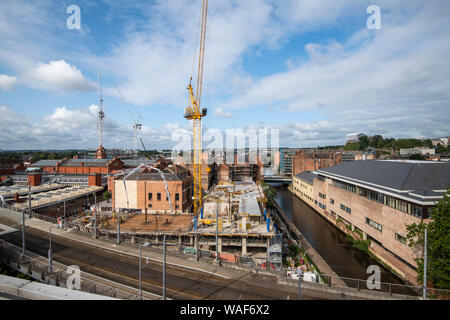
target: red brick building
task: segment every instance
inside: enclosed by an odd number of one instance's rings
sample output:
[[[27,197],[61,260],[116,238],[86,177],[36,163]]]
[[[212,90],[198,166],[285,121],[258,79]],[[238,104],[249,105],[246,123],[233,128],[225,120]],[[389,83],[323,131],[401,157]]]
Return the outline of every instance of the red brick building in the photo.
[[[111,190],[113,207],[115,209],[133,209],[145,212],[154,213],[163,211],[170,212],[170,206],[166,192],[164,181],[159,173],[147,169],[143,169],[142,171],[132,174],[125,180],[126,190],[124,184],[123,177],[110,178],[108,182],[108,188]],[[192,177],[188,170],[178,165],[174,165],[163,170],[164,176],[167,183],[174,211],[179,212],[185,212],[191,209],[192,201]]]
[[[307,151],[297,150],[292,159],[292,175],[295,176],[300,173],[304,171],[310,171],[317,170],[337,165],[342,163],[342,154],[339,152],[335,152],[327,150],[311,151]]]
[[[48,173],[67,174],[91,174],[95,173],[106,174],[115,172],[123,169],[124,162],[117,158],[112,159],[74,159],[52,160],[41,160],[37,162],[30,165],[29,168],[39,168],[43,171]]]

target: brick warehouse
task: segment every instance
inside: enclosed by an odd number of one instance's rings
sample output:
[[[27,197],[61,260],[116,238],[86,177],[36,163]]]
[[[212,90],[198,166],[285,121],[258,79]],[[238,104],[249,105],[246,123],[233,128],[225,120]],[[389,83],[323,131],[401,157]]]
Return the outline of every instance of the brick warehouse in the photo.
[[[159,173],[152,171],[147,173],[148,169],[143,169],[141,172],[130,175],[125,181],[126,187],[126,193],[125,190],[123,177],[109,178],[108,183],[108,188],[112,193],[112,203],[114,209],[132,209],[150,213],[165,212],[170,212],[170,207],[163,179]],[[185,212],[191,209],[192,201],[192,177],[188,170],[178,165],[174,165],[163,169],[164,175],[167,182],[173,208],[177,212]],[[129,206],[127,203],[127,193],[128,197]]]
[[[304,171],[308,171],[317,170],[328,167],[337,165],[342,163],[342,155],[340,152],[326,151],[307,151],[297,150],[292,158],[292,176],[295,176],[300,173]]]
[[[355,161],[332,167],[317,170],[313,182],[314,202],[311,206],[330,221],[337,225],[338,219],[371,241],[370,251],[383,261],[392,267],[397,273],[410,282],[415,282],[417,266],[415,259],[418,255],[406,244],[406,224],[419,223],[422,219],[426,222],[433,206],[443,195],[450,183],[450,163],[445,163],[405,161],[368,161]]]
[[[115,172],[115,171],[123,169],[124,165],[123,161],[117,158],[109,159],[66,159],[59,160],[41,160],[37,162],[30,165],[29,168],[39,168],[43,171],[48,173],[67,174],[90,174],[95,173],[106,174]]]

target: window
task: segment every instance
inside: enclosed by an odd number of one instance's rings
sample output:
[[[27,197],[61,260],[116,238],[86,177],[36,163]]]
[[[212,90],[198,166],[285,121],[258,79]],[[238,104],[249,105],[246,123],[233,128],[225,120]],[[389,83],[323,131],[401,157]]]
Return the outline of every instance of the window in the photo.
[[[351,214],[351,209],[348,207],[346,207],[346,212],[350,214]]]
[[[179,209],[179,205],[175,205],[175,209]]]
[[[330,203],[333,204],[334,204],[334,199],[331,199],[330,197]]]
[[[367,224],[373,227],[379,231],[382,232],[382,225],[366,217],[366,224]]]
[[[176,193],[175,196],[175,200],[178,201],[179,199],[179,193]]]
[[[406,244],[406,238],[396,233],[395,234],[395,239],[403,244],[407,245]]]
[[[152,199],[152,193],[148,193],[148,200],[151,201]]]
[[[341,203],[340,208],[343,210],[345,210],[346,207],[342,204]]]
[[[160,201],[161,199],[161,193],[157,193],[157,200]]]
[[[148,207],[151,208],[152,208],[152,204],[148,204]]]

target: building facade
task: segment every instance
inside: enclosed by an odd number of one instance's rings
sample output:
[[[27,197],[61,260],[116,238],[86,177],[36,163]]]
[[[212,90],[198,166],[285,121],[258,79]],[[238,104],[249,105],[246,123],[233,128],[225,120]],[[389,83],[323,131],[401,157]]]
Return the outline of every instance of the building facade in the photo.
[[[339,152],[335,152],[327,150],[315,150],[307,151],[297,150],[292,159],[292,175],[294,176],[304,171],[308,171],[317,170],[323,168],[334,166],[342,163],[342,154]]]
[[[450,182],[450,163],[445,163],[410,161],[355,161],[337,166],[316,170],[317,175],[313,180],[313,193],[314,203],[313,208],[333,222],[342,221],[352,229],[363,235],[363,239],[369,239],[371,243],[370,250],[407,280],[415,282],[417,267],[415,260],[418,256],[406,243],[406,225],[423,221],[427,222],[432,209],[436,202],[442,197]]]
[[[169,198],[167,195],[164,181],[159,173],[155,172],[141,172],[130,175],[124,182],[123,177],[115,178],[110,178],[108,182],[108,188],[112,194],[112,203],[113,209],[131,209],[151,213],[165,212],[170,213],[170,207]],[[192,201],[192,177],[188,170],[180,166],[174,165],[163,170],[164,176],[166,180],[172,206],[174,211],[180,213],[191,209]],[[144,169],[143,171],[149,171]]]
[[[313,172],[309,171],[304,171],[299,174],[293,176],[293,180],[292,189],[294,194],[305,202],[311,206],[314,204],[314,177],[316,176]]]

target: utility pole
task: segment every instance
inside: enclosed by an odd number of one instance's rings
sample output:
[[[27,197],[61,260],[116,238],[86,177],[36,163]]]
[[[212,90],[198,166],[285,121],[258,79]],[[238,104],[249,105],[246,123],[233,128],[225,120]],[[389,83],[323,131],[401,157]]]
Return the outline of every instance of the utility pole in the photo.
[[[139,245],[139,300],[142,300],[142,269],[149,263],[147,257],[147,261],[145,265],[143,267],[141,262],[142,258],[142,247],[147,246],[150,244],[148,243],[144,243]]]
[[[220,260],[219,259],[219,255],[218,242],[218,218],[219,202],[219,198],[217,199],[216,214],[216,261]]]
[[[427,228],[425,228],[424,241],[424,266],[423,285],[423,300],[426,300],[427,298]]]
[[[299,270],[298,288],[298,300],[301,300],[301,283],[303,275],[303,271],[301,270]]]
[[[52,244],[51,231],[51,227],[50,225],[49,234],[49,249],[48,253],[49,265],[49,272],[52,273]]]
[[[198,243],[198,234],[197,230],[198,226],[198,217],[196,216],[194,216],[195,232],[195,247],[196,257],[196,261],[200,260],[199,259],[198,248],[199,248]]]
[[[64,209],[64,230],[67,230],[67,224],[66,209],[66,204],[65,199],[63,203]]]
[[[95,238],[99,237],[98,236],[97,225],[97,204],[96,193],[94,193],[94,207],[95,219],[94,217],[95,223],[94,228],[95,234]]]
[[[25,255],[25,209],[23,209],[22,212],[22,219],[23,217],[22,222],[22,254]]]
[[[163,248],[164,246],[163,253],[163,300],[166,300],[166,249],[166,235],[164,235],[163,240]]]
[[[120,208],[119,211],[117,215],[118,220],[117,229],[117,245],[120,245]]]
[[[139,299],[142,300],[142,278],[141,274],[142,270],[142,265],[141,261],[142,253],[142,245],[140,245],[139,248]]]
[[[29,207],[28,205],[29,209],[28,207],[29,211],[29,216],[31,219],[31,182],[30,181],[28,186],[29,188],[28,197],[28,201]]]

